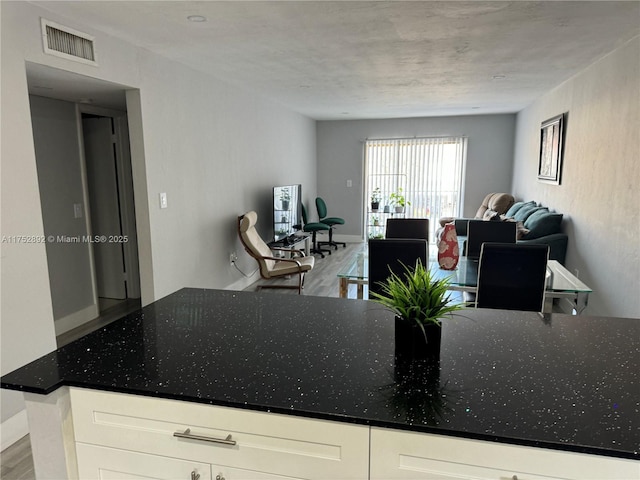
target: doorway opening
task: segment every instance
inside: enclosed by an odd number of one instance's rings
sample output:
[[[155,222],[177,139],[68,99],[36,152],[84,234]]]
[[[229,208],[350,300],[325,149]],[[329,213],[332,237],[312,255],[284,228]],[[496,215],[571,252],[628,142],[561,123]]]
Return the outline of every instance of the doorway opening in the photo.
[[[108,116],[91,113],[81,113],[82,133],[90,225],[92,239],[95,286],[99,312],[102,316],[115,309],[120,310],[134,299],[140,300],[140,285],[137,249],[134,197],[126,115]]]

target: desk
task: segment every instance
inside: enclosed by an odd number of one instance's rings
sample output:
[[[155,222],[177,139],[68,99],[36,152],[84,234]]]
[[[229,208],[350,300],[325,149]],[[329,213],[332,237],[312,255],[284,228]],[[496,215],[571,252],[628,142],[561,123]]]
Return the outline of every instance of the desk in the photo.
[[[309,256],[311,247],[311,235],[306,233],[295,234],[289,241],[285,239],[278,241],[268,243],[269,248],[278,248],[291,249],[302,250],[305,256]],[[275,251],[280,254],[282,254],[282,252]],[[290,259],[290,254],[286,257]]]
[[[549,260],[547,266],[551,279],[545,295],[546,299],[561,298],[569,299],[577,315],[581,314],[588,304],[588,296],[593,290],[582,282],[557,261]],[[465,257],[461,257],[456,270],[451,271],[440,269],[436,258],[430,257],[429,261],[431,270],[436,273],[437,278],[448,278],[450,282],[450,290],[475,293],[477,289],[477,275],[478,263],[470,261]],[[345,267],[338,272],[339,286],[339,296],[347,299],[348,285],[357,284],[357,298],[363,298],[363,286],[368,284],[368,254],[365,250],[357,253]],[[545,303],[545,310],[549,308]]]

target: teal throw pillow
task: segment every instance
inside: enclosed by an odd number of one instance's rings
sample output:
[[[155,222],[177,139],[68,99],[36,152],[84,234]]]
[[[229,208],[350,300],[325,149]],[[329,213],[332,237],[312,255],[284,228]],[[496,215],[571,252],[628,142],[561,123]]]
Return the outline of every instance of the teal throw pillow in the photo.
[[[534,239],[561,232],[561,225],[563,214],[549,212],[540,210],[531,214],[524,223],[524,226],[530,231],[522,239]]]
[[[508,210],[504,215],[511,218],[515,215],[515,213],[525,205],[525,202],[521,201],[517,202],[515,202]]]
[[[539,207],[533,202],[532,204],[528,204],[523,206],[513,217],[515,220],[525,222],[530,215],[536,211],[542,209],[549,210],[545,207]]]

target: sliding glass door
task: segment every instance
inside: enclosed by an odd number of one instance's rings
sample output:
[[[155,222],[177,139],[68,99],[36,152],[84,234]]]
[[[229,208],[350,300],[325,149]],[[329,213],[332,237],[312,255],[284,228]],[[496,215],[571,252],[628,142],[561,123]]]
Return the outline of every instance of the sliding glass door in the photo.
[[[462,177],[466,156],[467,139],[463,137],[444,137],[440,138],[419,138],[366,140],[365,145],[365,204],[364,229],[366,238],[374,238],[383,236],[387,218],[430,218],[430,241],[433,241],[439,218],[445,216],[459,216],[461,203]],[[378,194],[380,201],[377,210],[371,202],[374,193]],[[401,207],[404,202],[404,209],[395,207]]]

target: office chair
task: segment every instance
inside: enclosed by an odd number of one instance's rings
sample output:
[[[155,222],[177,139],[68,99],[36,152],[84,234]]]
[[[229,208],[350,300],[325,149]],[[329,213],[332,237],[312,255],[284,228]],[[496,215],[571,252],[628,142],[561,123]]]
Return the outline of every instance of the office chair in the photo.
[[[326,245],[333,246],[337,249],[339,244],[342,244],[346,249],[346,243],[342,242],[334,242],[332,237],[333,231],[335,225],[343,225],[345,222],[343,218],[337,217],[327,217],[327,208],[325,203],[323,199],[319,197],[315,199],[319,221],[329,226],[330,227],[329,234],[329,242],[319,242],[319,245]]]
[[[320,255],[324,259],[324,253],[332,254],[330,249],[322,249],[320,244],[317,240],[317,232],[322,231],[327,231],[331,232],[331,228],[326,224],[318,222],[308,222],[308,218],[306,209],[303,203],[302,206],[302,217],[304,224],[302,228],[303,231],[312,233],[312,244],[311,253],[315,253]]]
[[[424,239],[370,239],[368,242],[369,256],[368,254],[369,268],[368,287],[370,292],[381,293],[381,289],[380,282],[384,282],[390,275],[390,271],[402,277],[405,272],[405,266],[410,267],[414,267],[418,259],[422,260],[423,265],[428,266],[428,242]]]
[[[474,220],[470,220],[468,223],[466,246],[466,256],[472,259],[478,259],[480,255],[482,244],[487,242],[504,243],[516,243],[516,222],[505,222]]]
[[[279,248],[270,248],[259,235],[255,227],[258,218],[255,210],[238,217],[238,234],[246,252],[258,262],[261,278],[269,280],[294,275],[298,275],[298,285],[290,285],[277,284],[271,285],[262,285],[257,288],[276,288],[297,289],[299,295],[304,287],[305,274],[313,268],[315,259],[311,256],[304,256],[303,252],[299,250]],[[273,256],[272,250],[287,252],[292,258],[279,258]]]
[[[395,218],[389,218],[386,222],[385,238],[405,238],[424,239],[428,241],[429,237],[429,218],[409,218],[405,219]]]
[[[478,272],[476,307],[542,312],[546,285],[546,270],[549,252],[549,246],[540,244],[532,245],[489,243],[485,243],[482,247]]]

